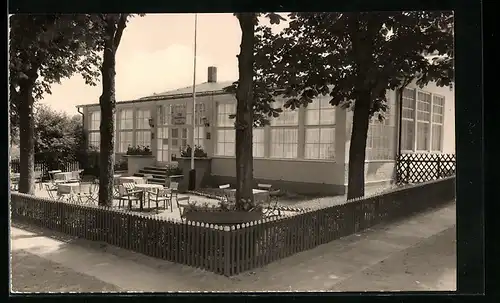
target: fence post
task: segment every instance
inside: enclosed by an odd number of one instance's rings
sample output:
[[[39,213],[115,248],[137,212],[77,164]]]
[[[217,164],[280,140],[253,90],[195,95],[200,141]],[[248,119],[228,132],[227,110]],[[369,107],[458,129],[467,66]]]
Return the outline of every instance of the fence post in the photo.
[[[230,235],[230,230],[229,226],[225,226],[223,232],[224,252],[224,275],[226,276],[230,276],[232,272],[231,267],[231,261],[233,261],[229,258],[231,257],[230,250],[231,246]]]
[[[438,156],[437,161],[437,179],[440,179],[441,175],[441,158],[442,157]]]

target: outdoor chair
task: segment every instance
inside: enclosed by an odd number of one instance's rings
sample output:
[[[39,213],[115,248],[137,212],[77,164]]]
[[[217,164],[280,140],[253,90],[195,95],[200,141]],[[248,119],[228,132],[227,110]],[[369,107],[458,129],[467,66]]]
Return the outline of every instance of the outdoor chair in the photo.
[[[135,187],[135,183],[131,182],[125,182],[127,183],[123,183],[119,186],[123,187],[123,190],[119,190],[122,198],[121,200],[127,200],[129,205],[129,209],[132,209],[132,200],[136,203],[142,199],[143,190],[136,190]]]
[[[42,172],[40,171],[34,171],[34,174],[35,184],[38,184],[40,190],[42,190],[43,189],[42,184]]]
[[[84,204],[97,204],[98,200],[98,193],[96,190],[96,184],[93,182],[81,182],[80,185],[80,190],[77,194],[77,199],[79,203]]]
[[[183,197],[178,197],[176,200],[177,208],[178,206],[181,221],[183,221],[184,215],[184,209],[187,207],[189,207],[189,203],[190,197],[188,196],[181,196]]]
[[[167,207],[167,202],[170,206],[171,212],[173,212],[173,208],[171,194],[171,190],[166,188],[162,188],[164,189],[153,189],[152,191],[148,192],[148,201],[151,201],[156,202],[156,206],[157,212],[158,214],[159,202],[163,201],[164,207],[165,210]]]
[[[171,182],[170,185],[170,195],[172,200],[174,197],[174,195],[177,200],[178,196],[178,189],[179,183],[177,182]]]
[[[10,187],[11,191],[17,191],[18,189],[19,184],[19,180],[17,179],[12,179],[11,177],[10,182]]]
[[[279,200],[278,193],[279,195],[279,190],[272,190],[272,185],[268,184],[258,184],[258,189],[268,191],[269,194],[267,209],[264,214],[267,216],[271,216],[275,215],[280,216],[281,212],[279,208]]]
[[[52,185],[50,184],[44,184],[47,192],[50,199],[59,201],[60,199],[60,197],[56,195],[54,195],[54,189]]]
[[[70,180],[67,181],[69,182],[79,182],[81,181],[80,174],[82,172],[78,171],[73,171],[71,172],[71,176]]]
[[[223,185],[219,185],[219,189],[221,190],[221,200],[224,201],[229,202],[229,198],[228,189],[230,189],[230,184],[225,184]]]

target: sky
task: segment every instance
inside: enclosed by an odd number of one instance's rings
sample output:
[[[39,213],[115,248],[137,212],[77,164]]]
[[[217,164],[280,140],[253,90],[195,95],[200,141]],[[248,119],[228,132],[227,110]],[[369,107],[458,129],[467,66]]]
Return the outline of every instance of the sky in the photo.
[[[192,85],[193,81],[194,33],[194,14],[149,14],[143,17],[134,17],[128,24],[124,32],[116,57],[116,97],[118,101],[130,100],[149,95]],[[197,37],[197,54],[196,83],[202,83],[207,81],[207,66],[217,66],[217,81],[237,81],[238,69],[236,56],[239,52],[241,33],[238,21],[232,13],[222,14],[198,14]],[[46,95],[41,102],[58,111],[63,111],[71,115],[77,114],[76,105],[97,103],[102,90],[100,83],[96,87],[87,86],[80,75],[75,75],[71,78],[62,80],[60,84],[52,85],[52,95]],[[287,26],[287,22],[283,22],[279,25],[272,25],[277,31]]]

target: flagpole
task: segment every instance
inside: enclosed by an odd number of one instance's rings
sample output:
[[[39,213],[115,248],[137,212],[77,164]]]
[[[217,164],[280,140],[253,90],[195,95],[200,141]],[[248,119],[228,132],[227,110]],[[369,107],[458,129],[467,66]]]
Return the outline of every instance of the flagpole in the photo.
[[[194,191],[195,187],[195,177],[196,177],[194,161],[195,142],[196,116],[195,118],[196,113],[195,109],[196,103],[196,70],[197,48],[197,15],[195,12],[194,35],[194,50],[193,73],[193,93],[192,116],[192,123],[191,158],[191,168],[189,178],[189,189]]]

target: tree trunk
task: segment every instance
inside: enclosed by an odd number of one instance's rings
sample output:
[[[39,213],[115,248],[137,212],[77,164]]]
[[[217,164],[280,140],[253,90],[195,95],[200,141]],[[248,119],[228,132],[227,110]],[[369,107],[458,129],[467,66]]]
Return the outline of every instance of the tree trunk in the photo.
[[[20,146],[20,169],[19,192],[34,195],[34,154],[35,136],[34,132],[35,126],[35,122],[33,110],[34,103],[33,92],[34,85],[36,80],[36,76],[23,80],[20,84],[19,114]]]
[[[242,32],[242,38],[238,57],[239,77],[238,89],[236,95],[237,101],[236,124],[236,206],[237,210],[249,210],[254,207],[253,190],[253,154],[252,150],[253,124],[253,83],[254,43],[254,23],[255,13],[240,13],[238,18]]]
[[[351,199],[363,197],[365,192],[365,180],[364,176],[365,170],[366,142],[370,116],[370,101],[371,97],[369,91],[361,94],[359,100],[356,100],[354,110],[352,131],[349,154],[348,173],[348,188],[347,199]]]
[[[103,61],[101,69],[102,77],[102,94],[99,100],[101,112],[100,133],[100,167],[99,190],[99,200],[98,205],[112,207],[113,195],[113,182],[115,155],[114,152],[114,114],[116,109],[115,88],[115,59],[116,49],[113,44],[113,39],[115,32],[115,24],[113,20],[108,20],[106,30],[106,36],[105,47],[103,55]]]

